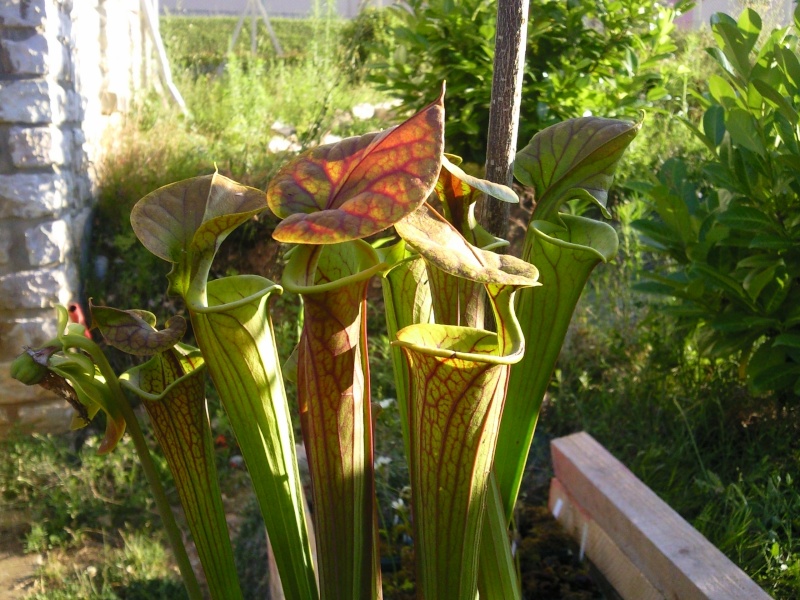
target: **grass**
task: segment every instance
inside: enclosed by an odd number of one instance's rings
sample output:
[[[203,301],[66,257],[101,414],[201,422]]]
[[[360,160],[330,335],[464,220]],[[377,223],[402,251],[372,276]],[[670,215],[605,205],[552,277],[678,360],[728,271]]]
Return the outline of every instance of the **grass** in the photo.
[[[40,553],[46,558],[34,581],[30,598],[127,598],[180,598],[184,596],[183,587],[171,558],[151,496],[129,438],[123,439],[117,450],[104,458],[96,454],[99,437],[94,423],[90,430],[59,436],[13,436],[0,442],[0,505],[0,536],[22,536],[26,552]],[[164,461],[156,461],[163,477],[168,477]],[[19,528],[19,522],[28,523],[29,527]]]
[[[164,548],[164,541],[142,532],[120,533],[123,545],[85,545],[81,554],[75,555],[62,552],[54,553],[37,575],[34,591],[27,597],[32,600],[67,600],[75,598],[91,598],[97,600],[131,600],[172,599],[179,600],[187,596],[176,570],[171,564],[169,551]]]

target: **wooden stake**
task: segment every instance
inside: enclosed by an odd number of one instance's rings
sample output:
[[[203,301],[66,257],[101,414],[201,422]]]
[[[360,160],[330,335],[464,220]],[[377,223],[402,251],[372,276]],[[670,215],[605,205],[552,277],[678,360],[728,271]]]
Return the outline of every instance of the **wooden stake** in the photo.
[[[510,186],[513,179],[513,167],[516,150],[526,46],[529,0],[499,0],[498,5],[494,65],[490,111],[485,176],[490,181]],[[480,221],[486,230],[499,237],[505,238],[508,232],[510,211],[508,204],[486,196],[480,203],[479,209]]]

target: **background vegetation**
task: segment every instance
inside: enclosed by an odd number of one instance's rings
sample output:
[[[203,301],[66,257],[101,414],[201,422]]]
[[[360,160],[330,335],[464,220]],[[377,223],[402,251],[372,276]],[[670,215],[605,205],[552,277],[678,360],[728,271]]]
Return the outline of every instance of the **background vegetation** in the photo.
[[[709,355],[674,321],[675,304],[634,290],[641,274],[682,264],[675,257],[642,245],[632,226],[637,221],[665,222],[652,188],[680,183],[670,157],[678,157],[686,173],[701,173],[713,154],[680,120],[700,125],[715,105],[728,109],[707,84],[719,71],[703,49],[716,41],[707,33],[675,32],[672,13],[640,0],[600,3],[581,0],[572,3],[538,2],[532,27],[521,145],[542,126],[587,111],[606,116],[646,114],[641,134],[625,158],[610,207],[623,244],[618,260],[596,271],[578,309],[551,386],[532,455],[531,481],[547,483],[547,441],[555,436],[586,429],[776,598],[793,598],[800,587],[800,443],[797,395],[748,388],[740,373],[740,354]],[[291,150],[269,152],[270,141],[277,135],[300,148],[318,143],[326,134],[353,135],[391,124],[434,95],[441,78],[448,78],[448,138],[455,151],[480,164],[487,116],[493,13],[489,1],[409,3],[424,21],[390,11],[368,12],[348,24],[329,18],[300,21],[272,20],[287,56],[275,56],[263,25],[259,30],[258,57],[250,57],[246,27],[233,56],[226,53],[235,19],[170,17],[161,20],[163,35],[191,116],[186,119],[156,96],[143,99],[102,167],[90,262],[86,267],[87,297],[122,308],[145,307],[164,317],[182,309],[163,295],[166,265],[141,249],[128,224],[129,209],[141,196],[166,183],[218,169],[233,178],[262,189]],[[0,534],[23,538],[26,549],[46,556],[31,593],[47,598],[176,598],[180,589],[131,448],[125,443],[107,459],[97,459],[92,431],[61,437],[16,437],[0,443]],[[373,344],[373,400],[381,406],[376,432],[381,520],[388,551],[400,564],[408,550],[408,501],[391,372],[379,309],[373,307],[369,323]],[[258,515],[248,508],[247,474],[237,468],[235,443],[211,391],[211,409],[226,497],[248,524],[235,527],[239,556],[259,556]],[[269,241],[270,219],[265,217],[242,228],[223,245],[218,274],[254,271],[277,277],[281,250]],[[284,354],[296,337],[296,301],[287,295],[274,307]],[[398,97],[406,104],[363,121],[353,117],[352,106],[365,102],[377,104]],[[413,587],[402,567],[387,579],[389,597],[407,597]],[[263,577],[252,571],[241,575],[253,592],[262,589]],[[541,502],[535,482],[526,488],[528,503]],[[797,219],[797,195],[787,211]],[[526,201],[516,218],[525,219]],[[794,37],[786,45],[796,52]]]

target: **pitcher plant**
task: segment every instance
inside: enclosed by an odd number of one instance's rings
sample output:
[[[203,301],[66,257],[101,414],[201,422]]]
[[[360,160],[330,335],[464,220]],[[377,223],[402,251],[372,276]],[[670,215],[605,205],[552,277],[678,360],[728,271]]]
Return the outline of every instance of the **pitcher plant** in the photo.
[[[151,313],[91,306],[92,319],[110,345],[148,360],[116,377],[94,342],[83,337],[60,308],[59,336],[38,349],[27,349],[14,364],[14,376],[26,383],[43,385],[64,395],[76,409],[76,426],[84,426],[99,409],[108,413],[107,428],[100,452],[110,451],[126,430],[142,437],[123,388],[141,398],[176,485],[212,598],[241,598],[213,457],[204,386],[207,371],[231,423],[252,480],[287,599],[382,598],[366,314],[370,282],[379,277],[392,355],[404,450],[409,465],[417,596],[429,599],[520,598],[520,588],[508,530],[543,397],[578,298],[594,266],[615,257],[618,236],[609,224],[561,212],[566,201],[589,199],[604,211],[615,167],[640,126],[636,123],[591,117],[564,122],[538,133],[517,156],[515,176],[536,198],[521,258],[496,253],[508,243],[485,232],[475,218],[475,207],[484,195],[518,203],[514,190],[465,173],[458,158],[444,153],[444,89],[437,100],[395,128],[313,148],[285,164],[262,192],[216,174],[170,184],[141,199],[130,216],[134,232],[147,249],[172,264],[167,292],[183,297],[197,348],[182,343],[188,323],[177,314],[159,331]],[[253,273],[209,281],[210,268],[221,243],[232,230],[267,209],[281,220],[273,232],[274,241],[291,245],[280,285]],[[313,559],[290,411],[269,310],[270,297],[284,290],[302,297],[303,318],[299,344],[286,370],[296,381],[302,441],[308,458],[317,565]],[[190,566],[181,570],[192,598],[201,593]],[[144,463],[150,457],[137,442]]]

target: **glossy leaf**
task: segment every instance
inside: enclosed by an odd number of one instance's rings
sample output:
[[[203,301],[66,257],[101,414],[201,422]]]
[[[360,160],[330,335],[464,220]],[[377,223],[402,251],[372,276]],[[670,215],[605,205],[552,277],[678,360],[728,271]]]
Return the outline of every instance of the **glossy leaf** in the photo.
[[[640,124],[616,120],[593,117],[586,117],[566,121],[550,127],[536,134],[527,146],[517,153],[514,171],[515,176],[522,184],[533,188],[537,201],[533,219],[549,221],[565,201],[578,198],[590,199],[605,211],[609,188],[613,179],[613,173],[624,151],[639,131]]]
[[[121,384],[141,397],[148,413],[153,430],[169,466],[206,578],[211,598],[242,598],[216,470],[214,447],[208,417],[205,395],[205,365],[199,350],[182,347],[164,350],[145,363],[130,370],[120,377]],[[113,337],[115,325],[101,326],[102,333]],[[130,326],[121,317],[119,326],[123,331]],[[97,322],[97,306],[93,311],[94,322]]]
[[[718,221],[724,225],[736,229],[740,229],[746,231],[773,231],[776,229],[774,224],[771,219],[764,211],[754,207],[742,206],[732,206],[718,215]]]
[[[763,157],[766,152],[763,142],[759,136],[757,123],[755,117],[743,109],[735,107],[729,110],[726,119],[726,128],[730,135],[733,142]]]
[[[301,422],[312,482],[315,529],[318,549],[321,596],[327,598],[381,598],[378,546],[377,510],[374,486],[373,448],[366,329],[366,293],[370,278],[385,266],[367,243],[358,240],[328,246],[302,246],[295,249],[284,272],[283,282],[288,290],[303,295],[303,328],[297,352],[297,383]]]
[[[725,131],[724,116],[724,110],[719,106],[713,106],[706,111],[703,117],[703,127],[706,137],[712,142],[714,149],[722,143]]]
[[[272,180],[267,193],[270,208],[282,221],[272,234],[275,239],[285,243],[328,244],[363,238],[386,229],[420,206],[432,191],[440,169],[443,146],[444,111],[442,94],[439,99],[397,127],[385,131],[347,139],[335,144],[320,146],[300,156],[282,169]]]
[[[749,59],[750,52],[757,41],[761,27],[760,17],[751,9],[747,9],[741,13],[739,24],[731,17],[725,14],[717,13],[711,16],[711,28],[719,47],[733,68],[736,75],[746,79],[750,74],[752,66]]]

